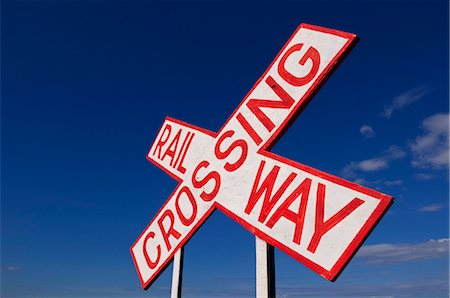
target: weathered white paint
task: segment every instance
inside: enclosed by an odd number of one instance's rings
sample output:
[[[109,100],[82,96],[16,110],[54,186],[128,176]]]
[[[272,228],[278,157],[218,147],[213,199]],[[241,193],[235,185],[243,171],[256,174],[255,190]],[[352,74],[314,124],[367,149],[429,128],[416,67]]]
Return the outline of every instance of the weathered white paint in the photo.
[[[275,277],[274,258],[273,247],[268,244],[263,240],[256,236],[255,238],[256,254],[256,298],[275,298]]]
[[[171,298],[181,298],[182,284],[183,265],[184,251],[184,247],[182,247],[175,253],[173,261],[172,277],[171,294]]]
[[[285,46],[264,75],[257,82],[238,108],[217,134],[170,118],[166,119],[147,157],[180,182],[178,186],[152,221],[130,249],[144,289],[152,281],[216,207],[235,220],[257,236],[287,253],[327,279],[332,279],[337,275],[384,212],[392,198],[374,191],[270,153],[264,150],[276,139],[298,110],[304,108],[333,66],[339,62],[354,40],[355,35],[303,24]],[[261,99],[279,106],[262,106],[256,110],[250,108],[251,103]],[[283,70],[293,77],[301,78],[307,76],[308,80],[300,85],[282,75]],[[356,201],[358,205],[344,216],[341,212]],[[314,60],[308,53],[312,49],[316,52],[316,56],[321,58]],[[280,102],[291,102],[287,107],[279,107]],[[307,182],[309,186],[299,191],[300,187]],[[266,189],[255,195],[264,184]],[[252,198],[257,201],[249,208]],[[323,219],[320,214],[323,206]]]

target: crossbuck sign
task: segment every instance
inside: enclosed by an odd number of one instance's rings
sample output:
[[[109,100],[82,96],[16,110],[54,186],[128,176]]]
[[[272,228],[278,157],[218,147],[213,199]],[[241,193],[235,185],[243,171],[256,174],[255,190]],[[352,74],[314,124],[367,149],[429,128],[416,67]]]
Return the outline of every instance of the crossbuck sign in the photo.
[[[327,279],[334,280],[390,205],[392,197],[353,183],[274,154],[268,151],[276,141],[307,105],[321,85],[356,42],[357,37],[353,34],[310,25],[302,24],[281,50],[267,70],[257,82],[217,134],[213,132],[167,117],[146,158],[177,180],[179,184],[159,211],[130,249],[143,288],[147,288],[215,209],[219,209],[258,237],[281,250]]]

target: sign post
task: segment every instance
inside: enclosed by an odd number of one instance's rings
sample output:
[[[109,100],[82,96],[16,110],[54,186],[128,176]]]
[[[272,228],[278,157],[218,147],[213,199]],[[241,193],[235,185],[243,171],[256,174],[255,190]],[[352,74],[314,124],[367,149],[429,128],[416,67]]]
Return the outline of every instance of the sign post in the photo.
[[[354,45],[357,39],[354,34],[310,25],[302,24],[284,46],[266,71],[249,92],[221,129],[216,133],[167,117],[146,158],[179,181],[178,185],[160,210],[130,249],[143,288],[148,288],[158,275],[216,208],[222,211],[256,236],[257,265],[265,260],[273,263],[273,245],[328,280],[335,280],[392,202],[392,197],[269,152],[276,141],[307,105],[323,83]],[[257,287],[258,297],[273,294],[269,280],[275,278],[269,269],[266,273],[258,269],[258,281],[267,280],[267,289]]]
[[[255,236],[256,254],[256,297],[261,298],[272,298],[276,297],[275,278],[274,248],[274,247],[269,244],[263,240]]]
[[[182,283],[183,265],[184,251],[184,247],[181,247],[175,254],[173,260],[172,282],[171,289],[171,298],[181,298]]]

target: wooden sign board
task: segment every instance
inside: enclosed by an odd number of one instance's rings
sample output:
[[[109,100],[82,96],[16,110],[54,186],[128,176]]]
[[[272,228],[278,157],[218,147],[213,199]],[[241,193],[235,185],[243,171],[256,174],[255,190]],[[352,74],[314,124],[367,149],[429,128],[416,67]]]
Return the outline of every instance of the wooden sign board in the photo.
[[[357,37],[353,34],[310,25],[302,24],[281,50],[267,70],[257,82],[217,134],[213,132],[167,117],[148,154],[147,158],[177,180],[179,184],[157,214],[130,249],[142,286],[147,288],[178,251],[204,222],[216,207],[255,235],[286,253],[327,279],[334,280],[390,205],[392,197],[309,167],[274,154],[268,151],[296,117],[306,106],[321,85],[356,42]]]

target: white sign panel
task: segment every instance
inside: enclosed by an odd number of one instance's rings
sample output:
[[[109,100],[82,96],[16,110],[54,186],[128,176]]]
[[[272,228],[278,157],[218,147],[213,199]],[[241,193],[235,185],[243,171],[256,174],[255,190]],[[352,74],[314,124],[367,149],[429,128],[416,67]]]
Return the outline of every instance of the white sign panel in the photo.
[[[306,106],[325,79],[351,48],[357,38],[354,34],[303,24],[296,31],[272,63],[217,134],[170,118],[166,119],[148,154],[147,158],[180,182],[170,197],[130,249],[143,287],[147,288],[171,260],[175,252],[189,240],[192,235],[216,208],[222,211],[260,238],[283,251],[329,280],[335,279],[391,203],[392,197],[386,195],[276,155],[268,151],[289,125]]]

